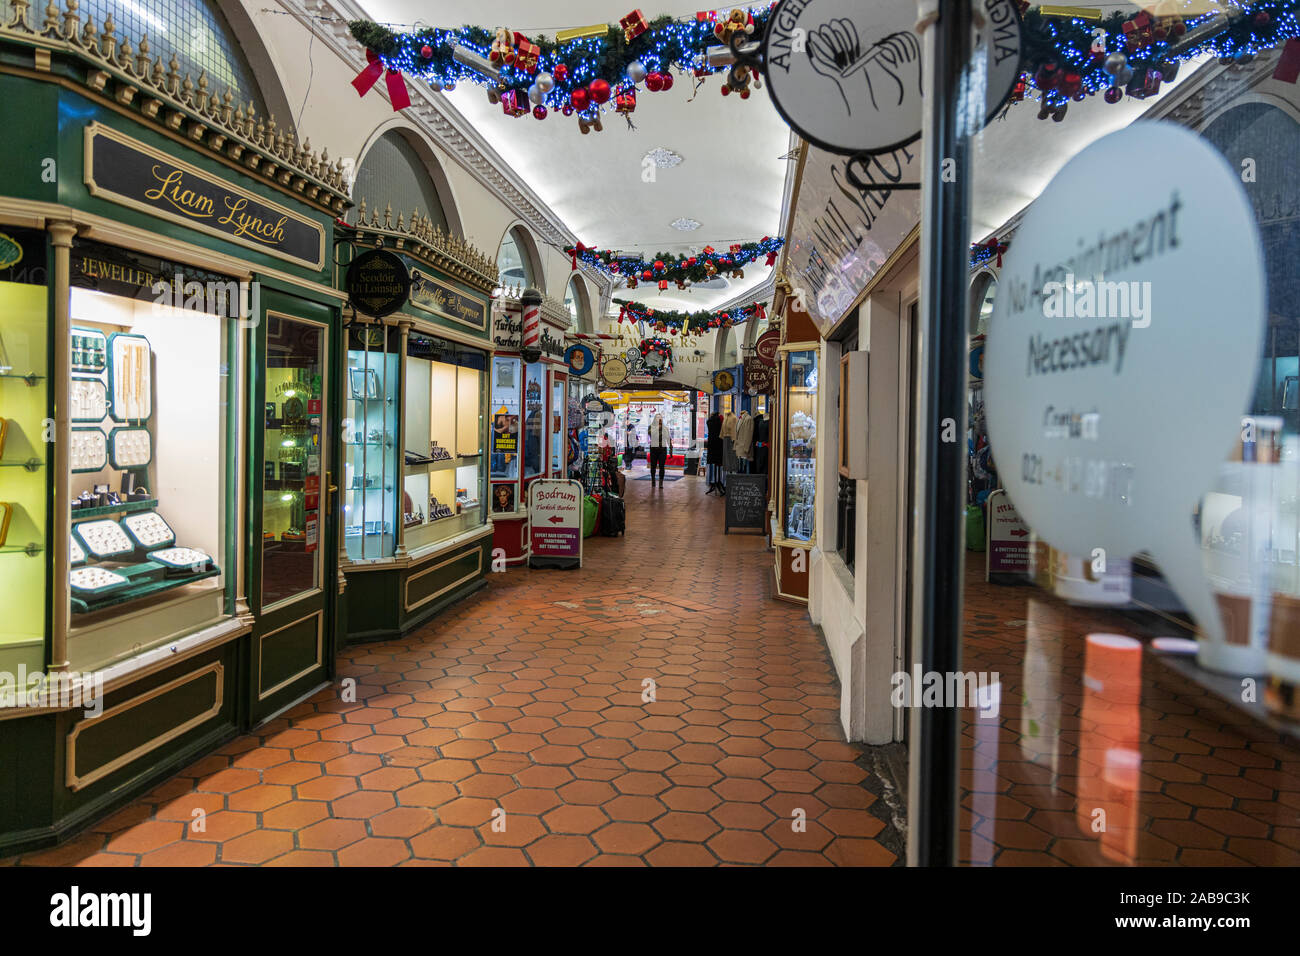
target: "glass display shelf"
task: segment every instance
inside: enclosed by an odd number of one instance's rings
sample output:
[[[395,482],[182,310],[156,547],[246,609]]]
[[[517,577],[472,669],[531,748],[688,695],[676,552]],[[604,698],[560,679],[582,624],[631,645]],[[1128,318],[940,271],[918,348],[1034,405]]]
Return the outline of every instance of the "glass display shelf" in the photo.
[[[7,373],[0,373],[0,378],[22,380],[30,387],[34,387],[44,380],[46,376],[34,373],[29,373],[25,374],[19,373],[5,372]]]
[[[88,519],[116,514],[127,514],[142,511],[157,510],[160,501],[155,498],[120,503],[116,505],[99,506],[88,508],[79,508],[74,510],[71,515],[71,522],[75,524]]]
[[[25,461],[0,461],[0,467],[20,467],[30,472],[34,472],[44,465],[44,462],[37,458],[33,457]]]
[[[0,554],[23,554],[30,557],[34,557],[40,554],[44,549],[34,543],[27,545],[12,545],[0,546]]]

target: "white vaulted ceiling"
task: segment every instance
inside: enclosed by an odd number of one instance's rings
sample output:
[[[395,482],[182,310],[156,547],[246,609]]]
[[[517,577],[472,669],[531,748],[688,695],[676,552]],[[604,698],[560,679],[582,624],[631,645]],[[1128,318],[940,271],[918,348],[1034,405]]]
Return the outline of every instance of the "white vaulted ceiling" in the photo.
[[[444,97],[586,245],[652,256],[656,252],[690,254],[709,244],[718,247],[780,234],[782,203],[792,138],[762,89],[745,101],[720,95],[721,74],[706,79],[696,94],[691,77],[676,71],[672,90],[653,94],[642,88],[630,130],[623,118],[611,112],[602,115],[603,131],[581,135],[575,118],[553,113],[541,122],[527,115],[512,119],[488,101],[484,87],[464,82]],[[649,4],[626,0],[499,0],[470,4],[432,0],[360,0],[365,12],[378,22],[456,27],[468,22],[489,28],[504,26],[531,35],[602,22],[614,23],[638,6],[648,19],[663,14],[693,18],[700,0],[663,0]],[[654,284],[641,284],[636,290],[616,289],[615,296],[643,301],[655,308],[687,310],[714,309],[761,285],[772,271],[760,260],[746,268],[744,278],[660,293]],[[642,182],[643,156],[661,146],[681,155],[683,162],[671,168],[658,168],[653,182]],[[679,218],[699,221],[699,229],[683,233],[670,224]]]

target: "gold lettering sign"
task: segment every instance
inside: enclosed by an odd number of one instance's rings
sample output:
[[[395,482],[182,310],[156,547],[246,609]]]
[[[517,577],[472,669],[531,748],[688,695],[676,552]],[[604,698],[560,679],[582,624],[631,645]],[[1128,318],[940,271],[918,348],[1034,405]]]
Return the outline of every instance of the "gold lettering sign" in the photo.
[[[85,180],[91,195],[116,203],[319,271],[324,265],[326,232],[322,224],[249,191],[97,122],[85,127]]]
[[[479,331],[485,331],[487,324],[487,308],[484,300],[463,293],[429,274],[417,269],[412,271],[410,301],[413,306]]]

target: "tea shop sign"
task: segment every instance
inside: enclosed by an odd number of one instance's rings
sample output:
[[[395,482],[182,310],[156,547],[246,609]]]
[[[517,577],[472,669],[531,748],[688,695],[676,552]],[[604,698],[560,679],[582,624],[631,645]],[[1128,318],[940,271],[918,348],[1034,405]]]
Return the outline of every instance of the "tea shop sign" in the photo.
[[[231,184],[188,163],[173,158],[102,124],[92,122],[85,127],[85,182],[92,195],[317,270],[324,265],[325,231],[320,223]]]

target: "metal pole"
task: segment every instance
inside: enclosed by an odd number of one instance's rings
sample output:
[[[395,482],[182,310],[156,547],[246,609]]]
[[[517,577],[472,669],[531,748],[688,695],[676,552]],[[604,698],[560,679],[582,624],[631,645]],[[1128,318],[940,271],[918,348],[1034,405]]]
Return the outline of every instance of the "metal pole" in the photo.
[[[918,414],[916,460],[916,587],[914,595],[914,645],[921,674],[947,674],[960,671],[964,569],[965,438],[967,331],[966,313],[969,236],[970,167],[967,137],[972,123],[966,68],[972,53],[972,0],[937,0],[938,19],[925,31],[926,103],[922,137],[923,173]],[[960,711],[950,707],[913,707],[908,863],[923,866],[951,866],[956,862]]]

